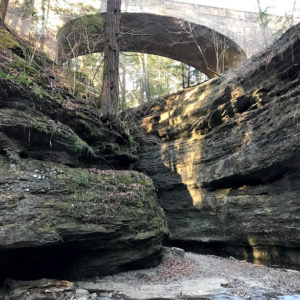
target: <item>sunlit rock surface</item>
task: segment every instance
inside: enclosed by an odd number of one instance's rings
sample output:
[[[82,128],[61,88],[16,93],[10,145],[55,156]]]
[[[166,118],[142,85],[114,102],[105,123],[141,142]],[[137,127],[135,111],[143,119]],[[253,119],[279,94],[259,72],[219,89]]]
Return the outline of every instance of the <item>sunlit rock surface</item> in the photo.
[[[162,241],[167,231],[163,213],[157,202],[152,181],[146,175],[133,171],[123,171],[70,168],[58,164],[27,159],[16,164],[11,162],[7,157],[0,155],[0,277],[17,278],[87,278],[93,276],[118,272],[133,267],[154,265],[159,261]]]
[[[257,262],[265,262],[300,265],[300,132],[300,24],[291,29],[268,50],[248,61],[230,73],[170,96],[156,103],[142,121],[142,127],[150,134],[158,136],[161,140],[161,145],[144,148],[136,168],[146,172],[153,178],[159,193],[159,200],[166,213],[171,240],[183,242],[198,242],[198,246],[206,245],[224,249],[231,254]]]

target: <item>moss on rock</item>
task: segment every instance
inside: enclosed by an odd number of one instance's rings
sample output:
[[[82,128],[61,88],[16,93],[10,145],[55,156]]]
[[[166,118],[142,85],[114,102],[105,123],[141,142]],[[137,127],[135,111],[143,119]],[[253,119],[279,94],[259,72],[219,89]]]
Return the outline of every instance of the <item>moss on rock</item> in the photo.
[[[5,29],[1,28],[0,29],[0,39],[1,43],[0,44],[0,48],[1,50],[5,50],[12,49],[14,47],[19,45],[18,41],[12,35],[8,34],[8,33]]]
[[[15,109],[0,109],[0,131],[1,131],[23,144],[23,152],[34,147],[41,153],[45,150],[64,151],[77,158],[83,157],[90,158],[96,157],[95,156],[93,149],[68,127],[58,122],[55,122],[36,112],[22,111]]]
[[[61,256],[68,255],[65,251],[70,247],[77,258],[75,272],[72,263],[68,265],[63,264],[65,277],[80,277],[82,273],[91,276],[119,271],[124,266],[158,253],[162,246],[162,241],[167,232],[163,211],[158,204],[153,184],[150,178],[138,172],[91,169],[81,169],[71,168],[58,164],[33,160],[23,160],[17,164],[12,164],[5,156],[0,155],[0,182],[7,183],[0,186],[1,199],[0,204],[0,255],[8,259],[0,261],[2,276],[14,276],[30,263],[33,269],[38,269],[37,262],[33,256],[19,265],[14,265],[15,256],[11,258],[10,249],[15,249],[17,257],[25,248],[30,249],[45,259],[43,263],[46,271],[48,255],[56,255],[46,247],[55,247]],[[94,257],[92,261],[81,263],[81,255],[90,255]],[[62,271],[59,265],[56,272]],[[38,250],[42,245],[44,250]]]
[[[16,142],[19,146],[17,152],[22,152],[24,156],[28,157],[60,162],[69,165],[79,165],[84,161],[105,168],[126,168],[137,159],[135,146],[132,142],[128,133],[121,122],[112,122],[108,124],[102,118],[95,103],[79,97],[72,95],[72,86],[71,81],[60,68],[56,66],[40,53],[4,29],[0,29],[1,60],[0,67],[0,87],[2,94],[0,101],[0,106],[2,110],[0,118],[0,131],[6,135],[10,145]],[[103,18],[99,15],[90,15],[76,21],[76,26],[86,26],[92,30],[101,29],[103,25]],[[6,152],[5,146],[0,140],[0,151]]]

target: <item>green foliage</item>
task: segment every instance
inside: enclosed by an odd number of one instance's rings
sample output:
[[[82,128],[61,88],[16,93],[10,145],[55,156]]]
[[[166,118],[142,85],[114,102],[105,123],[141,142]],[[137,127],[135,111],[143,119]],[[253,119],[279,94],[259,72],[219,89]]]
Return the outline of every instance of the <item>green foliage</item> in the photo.
[[[6,79],[7,76],[5,72],[0,68],[0,79]]]
[[[136,172],[132,171],[131,170],[130,175],[133,179],[133,180],[137,181],[138,180],[138,176]]]
[[[122,181],[125,185],[129,186],[132,182],[133,184],[134,180],[130,175],[126,174],[122,174],[119,176],[121,183]]]
[[[8,34],[5,30],[0,28],[0,49],[5,50],[13,48],[14,46],[18,46],[18,42],[17,41],[12,35]]]
[[[57,14],[60,15],[71,15],[73,13],[73,9],[71,8],[63,8],[58,5],[59,6],[56,6],[52,7],[52,11]],[[59,5],[59,2],[58,3]]]
[[[43,90],[39,85],[35,84],[33,85],[33,89],[32,89],[34,93],[39,99],[43,99]]]
[[[104,20],[101,14],[96,14],[92,15],[87,15],[82,17],[75,20],[73,25],[76,30],[84,30],[87,34],[94,33],[98,33],[102,31],[104,26]]]
[[[52,100],[56,99],[51,95],[49,94],[47,90],[43,89],[43,94],[47,97],[52,99]]]
[[[61,5],[59,1],[55,2],[57,3],[52,4],[51,9],[52,11],[58,15],[63,16],[69,15],[70,16],[74,14],[74,9],[71,8],[61,7]],[[85,3],[77,3],[76,6],[77,11],[78,9],[78,14],[82,15],[85,14],[97,13],[98,10],[94,8],[96,7],[89,5],[88,5]]]
[[[34,0],[25,0],[23,3],[22,8],[21,6],[22,16],[25,18],[33,18],[33,16],[36,20],[37,12],[37,11],[34,6]]]
[[[26,86],[24,87],[29,87],[32,83],[33,82],[31,78],[24,72],[12,74],[6,74],[1,68],[0,71],[0,79],[12,80],[16,80],[19,84]]]
[[[22,72],[23,73],[19,73],[17,77],[17,79],[19,82],[21,84],[27,87],[29,87],[31,85],[32,81],[28,76],[26,73]]]
[[[259,21],[263,24],[267,24],[269,21],[269,14],[267,13],[267,9],[264,11],[260,11],[258,14]]]
[[[99,92],[101,91],[102,81],[102,68],[98,68],[103,59],[103,53],[96,53],[94,54],[81,56],[71,60],[65,68],[66,77],[69,82],[71,86],[75,88],[72,92],[76,94],[84,95],[86,98],[90,98],[95,99],[99,96]]]
[[[103,143],[101,147],[101,152],[104,153],[114,153],[120,151],[120,146],[116,143]]]
[[[17,78],[18,76],[18,74],[16,73],[14,74],[7,74],[6,77],[7,80],[13,80]]]
[[[36,76],[37,74],[37,70],[33,67],[28,64],[24,59],[20,58],[15,60],[11,63],[11,68],[13,68],[17,70],[23,71],[28,75],[32,76]]]
[[[158,214],[153,207],[152,199],[153,191],[153,184],[151,180],[143,175],[133,171],[125,171],[107,170],[91,169],[87,170],[81,169],[74,169],[72,178],[68,177],[69,186],[68,184],[69,195],[67,199],[67,204],[65,207],[67,214],[74,218],[82,219],[91,217],[97,209],[100,215],[95,216],[100,219],[104,217],[109,217],[112,212],[126,218],[129,215],[136,217],[146,213]],[[60,180],[62,180],[67,175],[62,174]],[[135,208],[133,210],[130,208],[133,204]]]
[[[177,91],[182,88],[182,63],[168,58],[152,55],[143,54],[148,59],[144,61],[144,68],[147,69],[147,73],[150,95],[152,100],[169,94]],[[135,53],[129,53],[125,55],[120,54],[120,110],[125,109],[127,107],[134,107],[146,101],[146,97],[143,92],[143,80],[141,66],[139,56]],[[80,84],[76,82],[76,91],[83,94],[83,88],[85,84],[85,93],[95,95],[94,98],[100,93],[102,85],[103,65],[103,53],[96,53],[94,54],[84,55],[70,61],[68,73],[76,72],[76,80],[82,77],[82,73],[86,74],[85,83]],[[190,76],[190,85],[205,81],[207,77],[191,67],[184,65],[184,77]],[[126,72],[125,78],[126,82],[123,86],[122,78],[123,72]],[[124,85],[127,91],[122,91]],[[74,79],[69,75],[70,81]]]
[[[81,172],[79,171],[75,173],[74,178],[75,181],[79,186],[84,187],[88,187],[89,183],[89,175],[85,172]]]
[[[267,7],[263,9],[262,9],[259,4],[259,11],[257,15],[259,24],[261,28],[263,36],[264,36],[265,44],[267,47],[269,45],[279,38],[283,33],[297,22],[294,18],[295,8],[291,11],[288,12],[281,16],[276,15],[272,14],[272,7]],[[267,36],[267,32],[271,32],[272,36],[271,37],[271,41]]]
[[[129,136],[129,144],[133,146],[135,146],[135,142],[133,137],[130,135]]]
[[[65,100],[60,93],[57,94],[52,98],[57,101],[61,104],[62,104],[66,101]]]
[[[90,15],[86,15],[71,21],[65,26],[60,29],[59,34],[61,36],[66,36],[70,34],[71,33],[75,33],[75,34],[80,36],[80,35],[84,38],[86,38],[88,34],[92,34],[92,33],[96,34],[102,31],[104,27],[104,20],[101,14],[94,14]]]

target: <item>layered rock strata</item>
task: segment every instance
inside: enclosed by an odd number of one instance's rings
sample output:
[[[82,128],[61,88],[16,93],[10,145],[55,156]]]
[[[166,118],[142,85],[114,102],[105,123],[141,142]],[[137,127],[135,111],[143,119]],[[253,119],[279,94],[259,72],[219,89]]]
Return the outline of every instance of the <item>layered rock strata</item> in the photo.
[[[135,168],[148,173],[154,181],[159,193],[159,200],[166,213],[171,241],[190,242],[225,249],[228,253],[257,262],[267,262],[300,265],[300,98],[300,23],[287,32],[271,47],[263,53],[254,57],[231,72],[163,99],[153,105],[148,113],[142,120],[142,126],[147,132],[160,138],[161,144],[143,149],[141,157]]]
[[[101,113],[89,93],[80,98],[84,90],[74,76],[73,84],[78,87],[72,91],[68,74],[48,61],[46,57],[3,28],[0,28],[0,281],[4,278],[34,279],[43,277],[50,278],[84,278],[117,272],[131,268],[158,264],[163,239],[167,232],[164,215],[157,202],[155,190],[152,181],[145,175],[132,171],[103,170],[106,169],[126,169],[136,158],[134,152],[135,144],[120,121],[102,118]]]

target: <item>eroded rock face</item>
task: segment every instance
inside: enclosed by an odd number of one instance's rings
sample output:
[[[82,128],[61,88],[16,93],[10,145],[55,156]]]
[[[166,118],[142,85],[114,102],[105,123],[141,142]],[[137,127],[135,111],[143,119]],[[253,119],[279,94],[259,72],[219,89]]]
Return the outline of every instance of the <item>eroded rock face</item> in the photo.
[[[123,171],[71,168],[58,164],[27,159],[15,163],[0,154],[0,277],[17,278],[84,278],[121,271],[131,267],[152,265],[158,262],[163,239],[167,232],[162,210],[158,205],[154,188],[151,179],[140,173],[133,171]]]
[[[287,264],[300,265],[300,98],[300,24],[290,30],[267,51],[242,65],[233,72],[170,96],[154,105],[147,116],[142,121],[142,126],[149,133],[158,136],[163,144],[144,149],[141,158],[135,167],[150,174],[159,191],[159,200],[166,213],[171,240],[175,241],[196,242],[224,248],[231,254],[240,256],[258,262],[271,262]]]
[[[57,100],[45,97],[41,99],[31,92],[31,88],[25,88],[0,77],[0,152],[15,160],[22,158],[28,158],[56,162],[76,167],[81,166],[96,166],[100,168],[111,168],[126,169],[135,160],[134,147],[131,143],[127,132],[117,123],[106,124],[101,118],[98,112],[98,108],[93,103],[85,102],[69,94],[65,90],[59,91],[65,99],[63,104]],[[41,89],[45,87],[41,83]]]
[[[157,202],[155,190],[152,182],[147,176],[133,171],[106,171],[102,169],[125,169],[136,159],[134,143],[122,123],[118,121],[102,117],[98,107],[88,96],[84,98],[76,95],[74,89],[70,95],[68,79],[59,67],[55,66],[31,47],[2,28],[0,32],[0,181],[0,283],[3,278],[29,279],[50,278],[84,278],[117,272],[135,267],[152,265],[158,262],[163,239],[167,232],[163,213]]]

